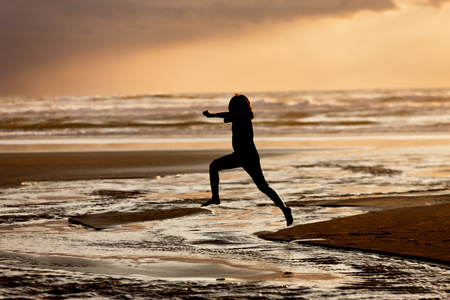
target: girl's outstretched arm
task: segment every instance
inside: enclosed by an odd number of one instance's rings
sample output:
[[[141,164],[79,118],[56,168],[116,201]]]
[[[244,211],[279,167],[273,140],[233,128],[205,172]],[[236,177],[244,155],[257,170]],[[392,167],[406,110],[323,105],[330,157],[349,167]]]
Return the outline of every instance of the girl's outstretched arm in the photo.
[[[236,118],[243,117],[250,117],[252,120],[253,116],[253,112],[249,110],[244,111],[234,114],[229,113],[231,112],[224,112],[212,114],[207,110],[202,113],[207,117],[210,118],[216,117],[214,118],[223,118],[225,123],[229,123],[234,121]]]
[[[204,115],[209,118],[214,118],[212,117],[219,118],[224,118],[229,117],[230,113],[228,112],[224,112],[211,114],[208,110],[207,110],[203,112],[203,116]]]

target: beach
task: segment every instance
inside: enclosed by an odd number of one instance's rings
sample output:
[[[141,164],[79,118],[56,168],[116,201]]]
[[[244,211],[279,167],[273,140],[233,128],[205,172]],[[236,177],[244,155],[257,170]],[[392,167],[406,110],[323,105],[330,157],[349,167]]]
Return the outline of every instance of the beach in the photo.
[[[200,206],[211,198],[208,168],[214,159],[231,152],[231,127],[219,121],[205,118],[201,111],[221,112],[227,107],[231,94],[161,94],[2,98],[2,120],[0,128],[0,294],[4,299],[73,298],[191,299],[280,299],[284,298],[307,299],[446,299],[450,290],[448,260],[448,199],[450,183],[449,91],[444,89],[424,90],[388,90],[249,93],[255,115],[253,122],[256,144],[266,180],[292,210],[295,222],[288,229],[282,212],[261,192],[242,169],[220,172],[221,205]]]
[[[1,0],[0,93],[0,300],[152,299],[197,300],[266,299],[431,300],[450,299],[450,103],[448,26],[450,19],[450,0],[320,1],[188,1],[124,0],[33,1]]]
[[[182,139],[170,147],[150,141],[146,145],[120,142],[114,150],[107,144],[83,145],[68,143],[26,146],[14,145],[16,151],[3,151],[0,156],[5,171],[2,175],[2,221],[0,225],[3,278],[2,291],[10,298],[38,292],[48,296],[60,293],[94,298],[93,290],[104,297],[131,293],[135,298],[146,297],[137,289],[146,288],[154,298],[203,296],[216,298],[264,296],[270,298],[285,295],[292,297],[356,298],[377,295],[390,299],[418,299],[430,294],[439,297],[446,294],[449,257],[447,176],[450,169],[428,153],[448,150],[450,143],[444,136],[424,135],[420,138],[404,136],[349,137],[339,136],[293,139],[257,139],[266,178],[294,211],[294,227],[286,228],[282,215],[253,185],[242,171],[223,172],[222,178],[223,204],[202,209],[199,205],[209,198],[208,165],[213,159],[229,152],[222,141],[196,144],[191,141],[188,148]],[[51,283],[39,276],[22,276],[46,269],[46,278],[54,278]],[[412,168],[406,161],[422,161]]]
[[[388,253],[450,264],[450,223],[449,210],[450,194],[440,190],[437,196],[430,190],[429,194],[415,193],[368,197],[341,198],[316,201],[288,201],[287,206],[355,207],[377,210],[370,213],[311,224],[300,225],[269,234],[258,234],[263,238],[281,241],[301,240],[310,244],[351,248]],[[205,172],[209,163],[216,158],[227,154],[226,150],[186,150],[113,151],[85,151],[69,152],[65,151],[47,152],[8,152],[0,153],[3,171],[0,177],[0,187],[19,186],[22,182],[45,181],[57,181],[130,178],[151,178],[186,173]],[[281,156],[296,153],[294,143],[285,140],[285,144],[290,144],[293,148],[276,149],[262,148],[261,154],[263,158]],[[422,145],[420,141],[404,139],[400,141],[389,141],[383,140],[370,143],[379,147],[416,146]],[[349,140],[335,141],[308,141],[314,143],[314,147],[324,147],[350,145]],[[109,215],[107,219],[119,219],[115,224],[124,224],[132,222],[120,221],[119,215]],[[353,140],[353,145],[369,144],[366,139]],[[427,140],[427,145],[439,144],[438,140]],[[139,223],[139,215],[128,217],[129,221],[135,218]],[[166,213],[161,219],[172,217],[170,213]],[[271,142],[261,142],[262,145],[275,145]],[[440,144],[450,144],[443,139]]]
[[[313,244],[351,248],[392,253],[446,263],[450,263],[450,231],[450,218],[448,214],[450,210],[446,202],[450,202],[450,193],[435,195],[431,192],[427,195],[414,196],[414,194],[391,196],[360,197],[345,199],[337,199],[306,202],[302,201],[290,201],[286,205],[293,206],[351,207],[374,208],[378,211],[354,217],[341,218],[316,224],[301,225],[272,234],[260,234],[264,238],[283,241],[300,240]],[[210,161],[226,154],[225,150],[176,150],[174,151],[108,151],[86,152],[44,152],[0,153],[3,171],[0,177],[1,186],[19,185],[23,182],[38,181],[106,179],[111,178],[146,178],[186,173],[204,172]],[[295,152],[295,150],[265,150],[261,151],[264,158]],[[381,241],[383,234],[390,240]],[[119,217],[110,215],[110,220]],[[389,245],[396,245],[392,250]],[[417,248],[424,247],[422,252]]]

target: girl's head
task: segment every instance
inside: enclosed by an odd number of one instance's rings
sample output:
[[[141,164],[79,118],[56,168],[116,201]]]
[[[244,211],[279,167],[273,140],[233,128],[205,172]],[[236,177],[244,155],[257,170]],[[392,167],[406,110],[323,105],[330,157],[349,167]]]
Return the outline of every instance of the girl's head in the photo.
[[[252,112],[252,108],[249,100],[245,95],[241,95],[237,94],[235,96],[231,98],[228,108],[230,113],[238,113],[246,111],[248,111]]]

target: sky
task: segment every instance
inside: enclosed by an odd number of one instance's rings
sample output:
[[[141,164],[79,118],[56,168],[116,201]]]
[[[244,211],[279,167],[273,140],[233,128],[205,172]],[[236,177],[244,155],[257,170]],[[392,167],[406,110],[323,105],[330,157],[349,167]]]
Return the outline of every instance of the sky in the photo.
[[[0,96],[28,96],[166,93],[229,92],[417,88],[450,88],[450,0],[175,0],[0,0]]]

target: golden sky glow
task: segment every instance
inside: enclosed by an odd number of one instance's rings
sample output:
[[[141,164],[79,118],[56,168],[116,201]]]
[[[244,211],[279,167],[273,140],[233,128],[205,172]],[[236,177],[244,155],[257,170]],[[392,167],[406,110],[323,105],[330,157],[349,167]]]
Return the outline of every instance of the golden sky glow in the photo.
[[[299,90],[450,87],[450,38],[450,6],[443,0],[360,1],[356,0],[266,1],[227,1],[227,5],[215,0],[206,1],[196,0],[150,1],[126,0],[98,1],[68,0],[64,1],[46,0],[39,1],[9,0],[0,3],[0,37],[4,42],[0,47],[0,95],[116,94],[161,92],[233,92]],[[28,7],[40,3],[41,7]]]

